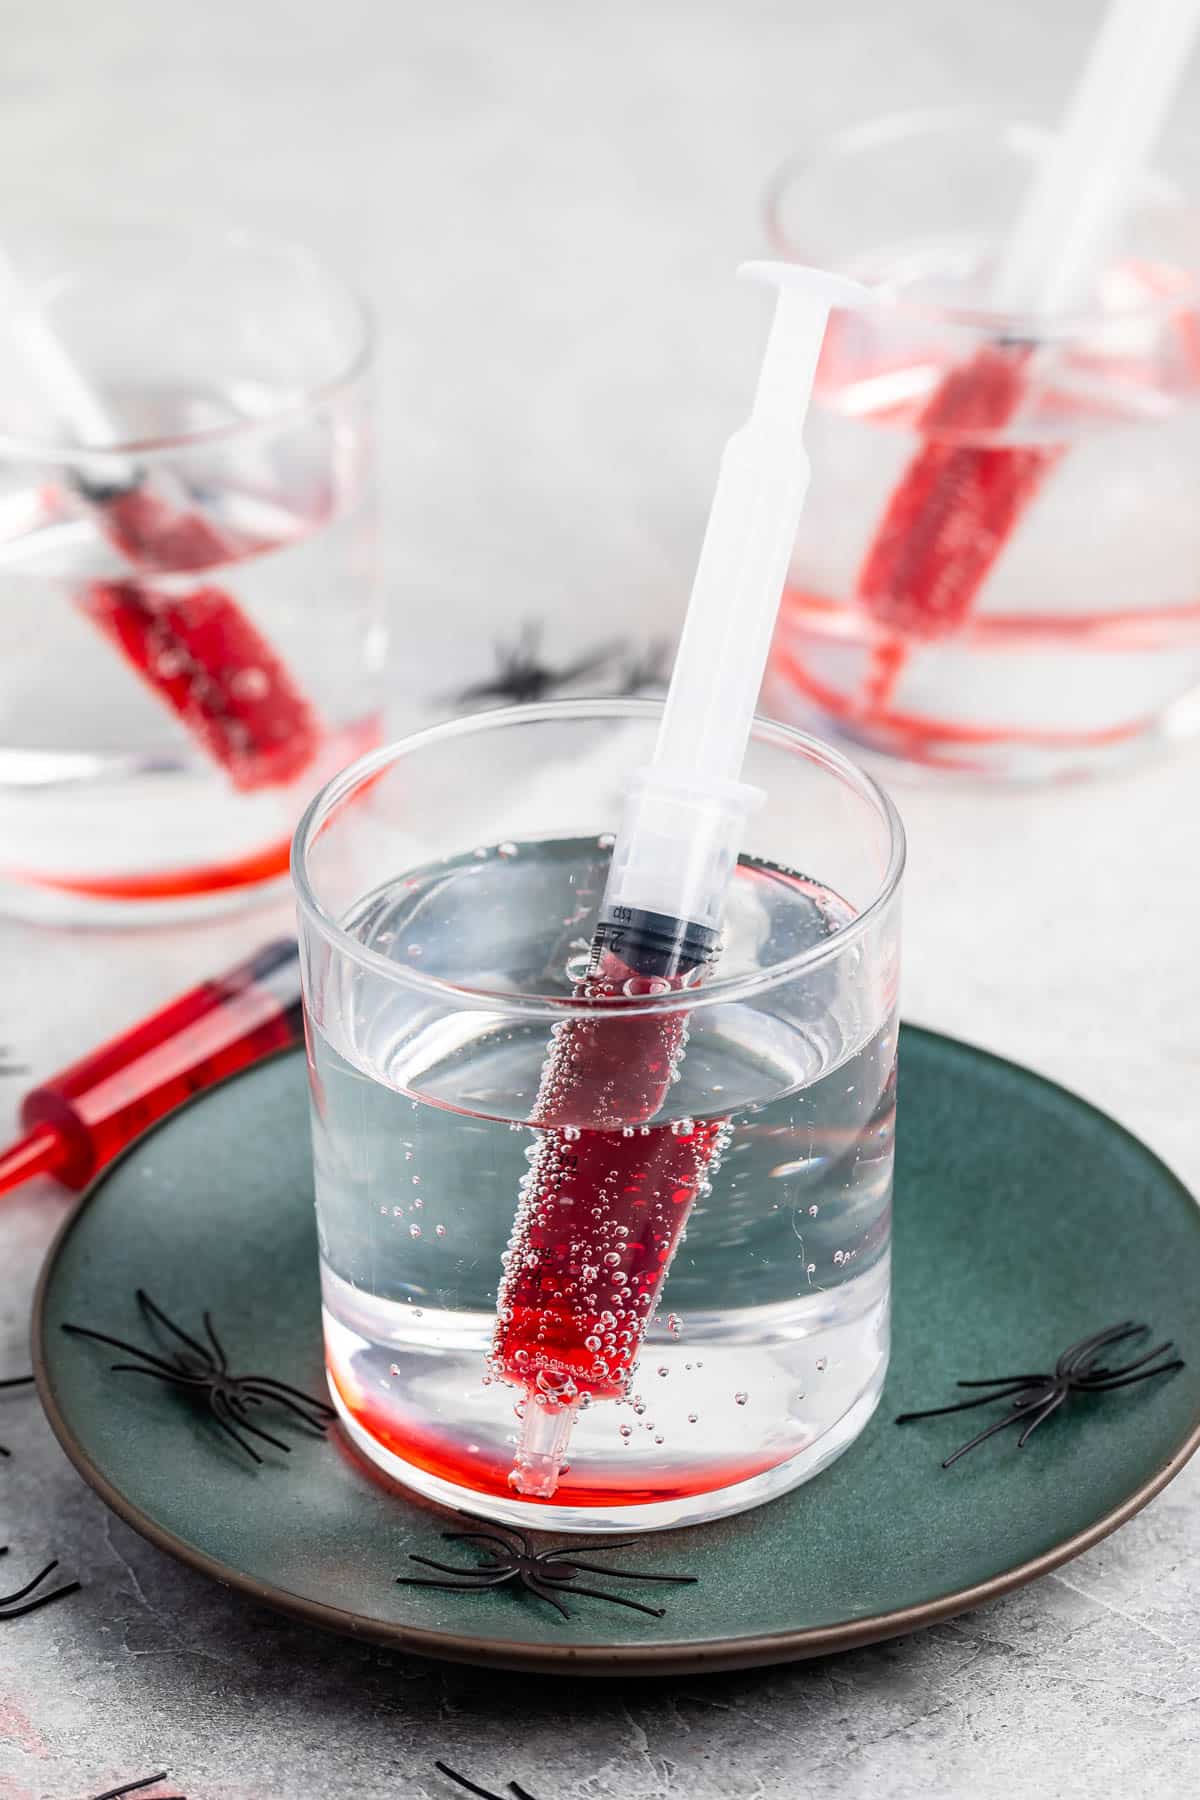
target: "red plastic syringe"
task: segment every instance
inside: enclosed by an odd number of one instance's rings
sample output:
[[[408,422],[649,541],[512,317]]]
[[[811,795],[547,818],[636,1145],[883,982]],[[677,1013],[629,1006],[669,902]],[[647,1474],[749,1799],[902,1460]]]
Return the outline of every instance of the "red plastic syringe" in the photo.
[[[81,1188],[142,1131],[195,1094],[278,1049],[300,1043],[303,1037],[298,949],[294,939],[281,939],[264,947],[244,963],[188,991],[152,1015],[34,1088],[24,1099],[19,1116],[26,1135],[0,1155],[0,1195],[39,1175],[48,1175],[74,1190]]]

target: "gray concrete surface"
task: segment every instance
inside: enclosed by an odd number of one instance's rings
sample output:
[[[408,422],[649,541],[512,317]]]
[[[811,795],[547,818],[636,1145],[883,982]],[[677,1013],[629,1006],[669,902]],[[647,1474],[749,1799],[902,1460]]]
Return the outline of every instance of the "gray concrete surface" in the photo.
[[[209,224],[230,217],[311,240],[357,276],[380,311],[388,583],[396,625],[395,714],[484,668],[488,638],[527,613],[550,615],[552,646],[567,650],[608,630],[669,630],[685,595],[718,447],[737,417],[760,339],[729,268],[759,241],[757,194],[772,165],[843,118],[968,96],[1053,106],[1097,7],[1082,0],[983,8],[955,0],[582,4],[207,0],[205,5],[4,0],[0,8],[0,217],[172,212]],[[376,1800],[449,1794],[431,1768],[437,1754],[494,1785],[515,1774],[542,1800],[1027,1800],[1031,1797],[1192,1796],[1200,1787],[1200,1468],[1194,1466],[1118,1536],[1029,1591],[913,1639],[805,1666],[700,1680],[596,1686],[524,1680],[412,1662],[305,1631],[252,1608],[169,1561],[111,1518],[68,1467],[28,1399],[3,1403],[0,1542],[56,1550],[87,1584],[86,1596],[0,1632],[0,1800],[73,1800],[164,1766],[189,1800]],[[899,791],[911,836],[906,1013],[1023,1059],[1111,1110],[1200,1186],[1196,748],[1133,778],[1039,795]],[[37,1074],[267,935],[264,915],[168,932],[76,933],[0,924],[0,1035]],[[0,1206],[0,1370],[23,1363],[29,1289],[64,1202],[44,1187]],[[0,1132],[10,1127],[18,1083],[0,1083]]]

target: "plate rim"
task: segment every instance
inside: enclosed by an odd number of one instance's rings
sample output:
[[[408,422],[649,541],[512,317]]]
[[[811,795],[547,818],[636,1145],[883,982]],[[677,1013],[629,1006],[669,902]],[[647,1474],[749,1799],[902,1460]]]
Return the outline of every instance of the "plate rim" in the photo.
[[[1141,1511],[1180,1471],[1200,1447],[1200,1405],[1189,1430],[1163,1463],[1124,1499],[1086,1527],[1038,1555],[985,1580],[926,1601],[829,1625],[695,1641],[612,1646],[542,1643],[442,1631],[370,1617],[297,1594],[234,1568],[177,1536],[128,1499],[96,1465],[70,1429],[57,1400],[46,1351],[48,1295],[62,1251],[77,1224],[112,1173],[180,1113],[269,1064],[304,1055],[304,1045],[288,1045],[200,1091],[138,1135],[92,1179],[58,1227],[42,1261],[33,1300],[30,1340],[38,1397],[52,1431],[74,1469],[112,1512],[159,1550],[230,1589],[302,1623],[409,1654],[445,1661],[565,1676],[673,1675],[723,1672],[791,1662],[853,1649],[920,1630],[999,1598],[1053,1571],[1103,1540]],[[939,1042],[1005,1068],[1069,1098],[1133,1144],[1196,1208],[1197,1198],[1156,1151],[1096,1104],[1026,1065],[936,1029],[903,1021],[903,1032]]]

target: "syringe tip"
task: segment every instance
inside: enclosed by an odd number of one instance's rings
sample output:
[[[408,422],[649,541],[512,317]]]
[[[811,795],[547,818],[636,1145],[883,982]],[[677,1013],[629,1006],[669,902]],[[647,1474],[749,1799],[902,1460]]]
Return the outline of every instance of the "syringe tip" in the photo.
[[[509,1483],[519,1494],[545,1499],[552,1497],[558,1486],[570,1437],[577,1415],[577,1404],[546,1403],[543,1396],[526,1393],[522,1427]]]
[[[55,1173],[63,1159],[65,1147],[62,1136],[55,1126],[45,1120],[37,1124],[23,1137],[0,1154],[0,1194],[10,1191],[38,1175]]]

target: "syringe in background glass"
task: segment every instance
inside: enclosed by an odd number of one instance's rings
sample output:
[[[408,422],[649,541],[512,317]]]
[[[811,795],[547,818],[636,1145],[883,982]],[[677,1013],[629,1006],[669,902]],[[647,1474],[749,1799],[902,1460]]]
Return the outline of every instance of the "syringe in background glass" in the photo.
[[[1111,0],[1063,119],[1023,202],[992,278],[988,308],[997,321],[996,337],[942,377],[915,426],[922,441],[890,497],[855,582],[858,602],[879,628],[861,701],[867,716],[887,707],[913,647],[961,630],[988,575],[1064,450],[1060,442],[1003,442],[1002,438],[1054,365],[1056,320],[1081,314],[1093,301],[1095,285],[1187,63],[1200,22],[1200,0]]]
[[[76,605],[240,791],[287,784],[297,778],[316,756],[323,732],[318,716],[282,659],[231,593],[219,585],[183,585],[178,578],[237,563],[260,547],[214,526],[173,469],[161,466],[151,480],[132,454],[117,448],[125,432],[38,308],[31,301],[0,250],[0,373],[20,393],[36,392],[40,430],[68,433],[78,452],[63,464],[69,472],[54,500],[61,506],[82,504],[127,568],[112,578],[87,582],[74,597]]]
[[[0,1195],[43,1173],[77,1190],[150,1125],[195,1094],[277,1050],[303,1041],[298,950],[294,939],[282,939],[264,947],[244,963],[184,993],[158,1011],[29,1091],[18,1114],[27,1135],[0,1155]]]
[[[489,1365],[494,1375],[523,1390],[521,1431],[510,1482],[522,1495],[549,1499],[557,1488],[579,1404],[623,1396],[693,1201],[715,1172],[728,1128],[723,1120],[651,1122],[662,1107],[686,1047],[688,1008],[677,996],[700,984],[718,952],[723,911],[749,813],[762,796],[739,780],[772,631],[810,473],[801,434],[829,310],[863,303],[867,293],[854,281],[789,265],[750,265],[742,272],[778,287],[776,310],[750,418],[726,448],[652,763],[630,783],[585,979],[575,998],[595,1003],[595,1017],[572,1017],[554,1028],[531,1121],[538,1129],[506,1256]],[[613,1016],[624,1000],[662,1000],[663,1007]]]

